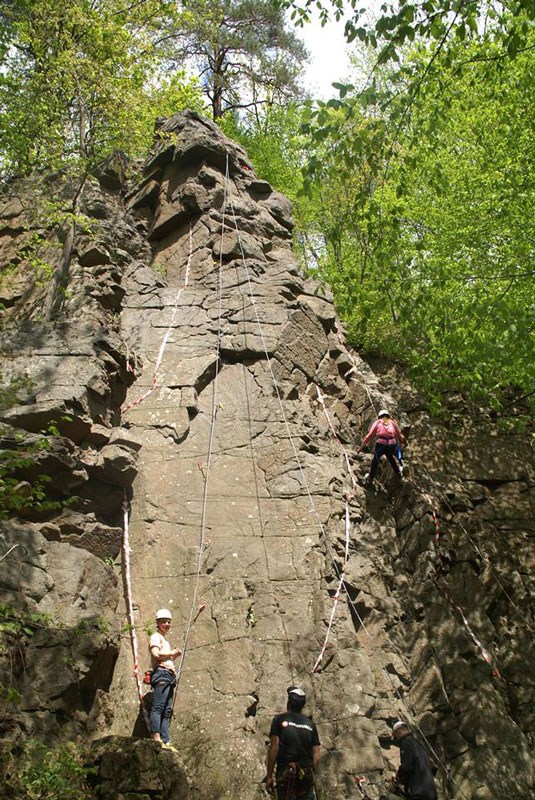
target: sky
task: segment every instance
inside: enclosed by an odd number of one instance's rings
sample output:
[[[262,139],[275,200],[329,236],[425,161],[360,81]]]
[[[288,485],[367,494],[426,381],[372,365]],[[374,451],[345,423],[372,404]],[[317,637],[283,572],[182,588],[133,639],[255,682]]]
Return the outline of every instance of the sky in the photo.
[[[349,59],[347,53],[347,44],[343,34],[344,28],[344,20],[337,21],[332,20],[322,28],[320,24],[318,14],[313,14],[312,21],[301,28],[296,28],[297,35],[302,38],[310,54],[310,63],[305,74],[305,86],[316,98],[327,99],[333,96],[338,96],[337,90],[330,87],[333,81],[343,81],[347,76],[349,69]]]

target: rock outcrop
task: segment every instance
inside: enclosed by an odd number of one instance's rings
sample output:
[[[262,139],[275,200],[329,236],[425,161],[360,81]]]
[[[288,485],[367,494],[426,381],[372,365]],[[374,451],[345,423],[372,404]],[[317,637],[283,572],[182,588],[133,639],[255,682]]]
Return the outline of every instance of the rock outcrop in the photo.
[[[31,509],[2,524],[2,555],[19,543],[1,565],[0,600],[22,612],[48,614],[66,627],[45,626],[25,641],[24,662],[11,677],[5,658],[2,681],[16,685],[23,699],[1,722],[9,736],[59,736],[62,721],[68,736],[95,739],[102,779],[95,797],[189,796],[203,800],[260,797],[270,716],[283,709],[287,685],[302,683],[320,731],[322,756],[318,785],[324,796],[362,797],[355,779],[363,775],[368,798],[381,798],[398,761],[389,730],[396,717],[410,719],[435,752],[442,797],[530,799],[535,788],[532,661],[535,466],[528,440],[510,438],[486,418],[435,420],[402,376],[380,364],[374,370],[346,347],[330,296],[303,278],[291,248],[293,224],[289,202],[257,177],[244,151],[195,114],[184,113],[163,122],[141,178],[122,192],[120,177],[109,164],[83,197],[84,212],[96,220],[93,234],[77,237],[63,319],[47,323],[38,320],[39,294],[23,261],[14,265],[7,325],[0,333],[10,381],[27,376],[25,396],[2,411],[3,437],[50,437],[40,468],[53,476],[51,495],[63,508],[42,515]],[[146,644],[142,629],[161,605],[174,608],[172,640],[179,644],[200,602],[207,604],[189,634],[171,733],[189,778],[155,784],[149,775],[176,774],[152,765],[153,745],[120,739],[143,730],[126,630],[117,653],[124,611],[117,598],[122,501],[131,496],[130,532],[133,592],[143,660]],[[376,492],[361,487],[370,458],[355,453],[362,436],[380,405],[396,412],[409,436],[409,476],[400,484],[384,469]],[[16,262],[17,208],[6,207],[0,247]],[[323,659],[313,673],[326,633],[341,568],[346,580]],[[350,522],[349,557],[344,567],[346,506]],[[88,642],[75,636],[80,626],[89,631]],[[73,652],[68,668],[56,660]],[[320,398],[340,440],[335,439]]]

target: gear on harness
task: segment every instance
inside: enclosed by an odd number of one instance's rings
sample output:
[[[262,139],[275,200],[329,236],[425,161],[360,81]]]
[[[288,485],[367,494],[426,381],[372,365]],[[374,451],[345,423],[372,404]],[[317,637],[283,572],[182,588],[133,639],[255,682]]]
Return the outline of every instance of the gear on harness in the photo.
[[[285,768],[277,772],[276,781],[277,797],[281,800],[311,800],[314,796],[314,773],[312,767],[302,767],[296,762],[290,762]]]

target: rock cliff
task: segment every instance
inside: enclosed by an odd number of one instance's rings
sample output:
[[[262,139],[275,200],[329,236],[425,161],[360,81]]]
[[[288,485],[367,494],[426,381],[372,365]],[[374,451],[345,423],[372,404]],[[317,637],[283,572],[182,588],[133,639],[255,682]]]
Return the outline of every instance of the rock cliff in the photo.
[[[94,740],[95,797],[188,796],[202,800],[261,797],[267,736],[272,715],[283,710],[287,685],[303,684],[323,742],[318,786],[322,796],[380,798],[399,760],[389,734],[394,719],[408,718],[433,751],[442,798],[532,798],[534,790],[533,596],[535,467],[528,439],[504,434],[489,418],[452,413],[446,422],[431,418],[422,399],[393,367],[369,364],[348,349],[330,297],[302,275],[292,251],[292,217],[289,202],[256,176],[245,152],[195,113],[184,113],[162,122],[142,174],[126,185],[123,162],[111,160],[85,188],[80,207],[91,223],[76,238],[62,310],[50,323],[39,318],[45,292],[26,253],[31,214],[19,195],[8,197],[0,208],[0,251],[7,269],[1,290],[5,321],[0,332],[4,383],[17,389],[1,411],[2,448],[31,457],[13,473],[23,485],[44,472],[52,476],[45,495],[60,508],[21,507],[0,524],[0,596],[5,618],[34,621],[28,633],[16,628],[0,656],[1,684],[21,693],[0,716],[3,735],[16,748],[24,738]],[[207,605],[189,631],[172,726],[172,738],[181,754],[167,783],[155,782],[152,746],[120,738],[143,734],[124,607],[120,555],[124,500],[128,500],[133,597],[142,666],[147,665],[145,629],[160,605],[175,609],[171,639],[179,645],[201,602]],[[376,492],[361,487],[370,457],[355,452],[378,407],[392,408],[408,435],[408,475],[400,484],[384,466]],[[60,261],[53,233],[39,232],[50,245],[52,267]],[[324,655],[314,673],[334,605],[336,609]],[[345,576],[339,602],[334,600],[342,570]],[[69,188],[56,177],[59,196]]]

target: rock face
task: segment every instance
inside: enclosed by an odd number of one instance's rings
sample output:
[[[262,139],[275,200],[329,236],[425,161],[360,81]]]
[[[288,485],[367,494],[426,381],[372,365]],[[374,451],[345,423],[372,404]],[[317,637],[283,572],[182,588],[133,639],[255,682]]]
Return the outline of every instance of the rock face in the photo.
[[[409,719],[435,752],[441,797],[525,799],[533,797],[534,692],[530,667],[533,656],[534,464],[528,441],[511,441],[488,419],[435,421],[403,378],[380,365],[375,372],[347,347],[330,298],[302,277],[291,248],[293,224],[289,202],[256,176],[246,154],[212,124],[189,112],[164,121],[142,176],[122,197],[107,168],[102,186],[89,186],[84,206],[100,221],[94,239],[77,242],[64,321],[46,325],[33,318],[36,298],[23,307],[23,289],[9,311],[16,331],[3,330],[1,343],[16,376],[24,363],[32,381],[26,401],[2,411],[5,430],[24,429],[35,437],[50,421],[60,427],[47,463],[82,499],[45,519],[4,522],[5,548],[21,540],[27,552],[10,558],[5,590],[11,603],[21,574],[25,606],[49,612],[58,603],[68,625],[95,613],[123,622],[111,560],[120,550],[122,490],[131,490],[130,541],[136,626],[150,625],[155,608],[167,605],[175,611],[170,639],[178,645],[189,631],[171,733],[189,777],[189,796],[202,800],[260,797],[270,717],[284,709],[286,686],[302,683],[320,732],[322,755],[318,784],[323,796],[360,797],[359,775],[368,798],[380,798],[399,760],[388,733],[395,718]],[[77,734],[128,736],[141,730],[131,654],[125,637],[117,662],[108,645],[79,654],[76,670],[61,675],[62,697],[72,697],[73,686],[85,686],[84,708],[77,707]],[[392,408],[409,434],[409,477],[400,485],[385,467],[375,493],[361,488],[370,457],[355,452],[378,407]],[[19,681],[25,710],[11,714],[11,728],[39,717],[48,659],[35,656],[35,677]],[[138,788],[119,781],[94,791],[98,797],[156,796],[152,784],[140,778]],[[346,577],[322,661],[312,672],[324,642],[341,569]],[[134,766],[140,752],[114,738],[114,746]],[[40,731],[54,730],[52,696]],[[148,662],[146,635],[138,631],[143,666]],[[27,647],[51,647],[50,631]],[[345,568],[346,510],[351,538]],[[116,768],[103,766],[99,767],[108,782]],[[207,607],[188,629],[200,603]]]

